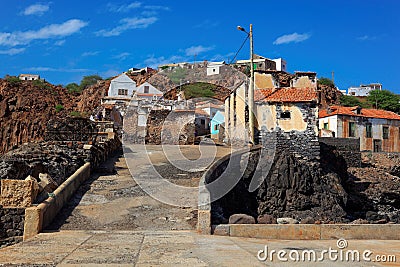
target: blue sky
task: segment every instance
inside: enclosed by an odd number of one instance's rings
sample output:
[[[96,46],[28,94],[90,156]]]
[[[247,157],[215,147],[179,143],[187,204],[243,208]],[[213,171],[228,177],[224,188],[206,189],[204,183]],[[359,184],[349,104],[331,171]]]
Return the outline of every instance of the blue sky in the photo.
[[[244,33],[237,30],[236,26],[241,25],[247,29],[253,24],[255,53],[271,58],[283,57],[287,61],[289,72],[300,71],[316,71],[319,77],[331,77],[331,72],[335,70],[335,81],[341,90],[360,83],[381,82],[384,88],[400,93],[400,86],[397,78],[400,72],[400,0],[380,0],[272,1],[268,0],[248,1],[180,1],[139,1],[107,1],[103,0],[91,1],[27,1],[3,0],[0,21],[0,78],[7,74],[36,73],[54,84],[66,84],[80,81],[84,75],[98,74],[104,78],[110,77],[134,67],[156,66],[160,64],[187,61],[192,62],[196,53],[196,61],[204,60],[215,61],[231,59],[246,37]],[[239,54],[238,59],[249,58],[249,47],[247,43]]]

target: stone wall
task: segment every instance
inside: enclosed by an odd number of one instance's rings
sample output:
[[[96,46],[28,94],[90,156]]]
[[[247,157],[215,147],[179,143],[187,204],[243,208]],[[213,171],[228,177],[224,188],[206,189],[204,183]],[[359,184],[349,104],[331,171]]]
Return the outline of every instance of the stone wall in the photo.
[[[348,222],[345,209],[348,196],[342,185],[345,178],[347,169],[344,163],[332,153],[329,159],[320,154],[318,139],[307,139],[307,135],[297,139],[290,139],[290,134],[279,131],[273,133],[269,132],[261,134],[262,142],[262,150],[247,152],[249,161],[241,179],[231,191],[219,200],[212,202],[211,207],[211,219],[213,224],[226,223],[232,214],[243,213],[252,216],[256,219],[260,216],[270,216],[276,219],[282,217],[290,217],[299,221],[307,219],[308,221],[329,223]],[[229,161],[221,162],[219,167],[215,168],[206,181],[206,183],[218,179],[219,175],[224,172]],[[344,173],[337,172],[336,165],[343,165]],[[236,168],[243,168],[240,160]],[[254,191],[254,182],[260,184]],[[210,192],[211,200],[214,192]]]
[[[314,161],[319,159],[320,155],[320,148],[317,135],[315,131],[316,123],[315,108],[311,106],[311,104],[306,103],[302,104],[299,104],[298,107],[303,115],[303,119],[307,126],[304,131],[293,130],[288,132],[283,131],[278,125],[272,133],[262,126],[260,133],[258,142],[264,146],[270,146],[269,149],[275,149],[279,151],[287,150],[292,154],[307,160]],[[276,105],[276,112],[277,120],[281,120],[280,115],[282,110],[280,105]]]
[[[350,138],[337,138],[323,137],[319,137],[318,139],[321,146],[321,153],[336,153],[344,159],[348,167],[361,167],[361,160],[360,143],[360,139]]]
[[[21,240],[23,235],[24,226],[25,210],[24,208],[4,208],[0,205],[0,248],[3,246],[11,245]]]
[[[132,144],[159,144],[163,143],[168,144],[193,144],[195,131],[194,126],[194,104],[188,101],[154,101],[136,100],[131,102],[124,118],[124,127],[123,141],[127,144],[131,143]]]

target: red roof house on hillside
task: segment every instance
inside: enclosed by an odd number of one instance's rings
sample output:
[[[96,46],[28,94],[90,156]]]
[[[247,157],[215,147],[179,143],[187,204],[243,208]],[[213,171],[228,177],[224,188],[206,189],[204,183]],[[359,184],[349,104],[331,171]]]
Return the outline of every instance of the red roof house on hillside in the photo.
[[[332,106],[327,109],[321,110],[319,112],[319,122],[320,136],[325,137],[352,138],[360,138],[360,147],[362,151],[385,152],[400,152],[400,115],[389,111],[374,109],[364,109],[358,106],[352,107]]]

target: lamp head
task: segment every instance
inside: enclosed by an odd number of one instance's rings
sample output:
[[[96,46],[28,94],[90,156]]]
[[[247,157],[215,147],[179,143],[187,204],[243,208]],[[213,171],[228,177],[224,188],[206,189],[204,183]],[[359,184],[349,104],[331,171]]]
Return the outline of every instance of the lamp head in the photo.
[[[237,26],[237,29],[240,31],[246,32],[244,28],[240,26]]]

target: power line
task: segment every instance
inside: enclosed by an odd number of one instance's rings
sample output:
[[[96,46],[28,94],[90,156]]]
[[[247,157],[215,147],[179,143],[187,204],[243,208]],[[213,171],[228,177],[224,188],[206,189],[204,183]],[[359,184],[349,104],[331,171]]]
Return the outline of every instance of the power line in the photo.
[[[230,62],[229,64],[233,64],[232,63],[236,58],[238,54],[245,44],[249,38],[250,35],[248,34],[246,38],[238,50],[233,58]]]

